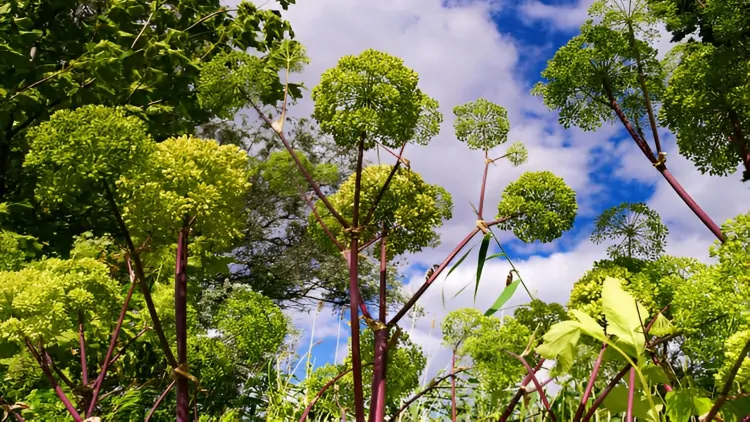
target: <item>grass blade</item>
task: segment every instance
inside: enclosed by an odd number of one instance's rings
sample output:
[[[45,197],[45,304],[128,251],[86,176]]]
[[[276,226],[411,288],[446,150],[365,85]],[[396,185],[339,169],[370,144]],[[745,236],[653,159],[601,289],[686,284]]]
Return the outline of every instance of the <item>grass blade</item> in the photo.
[[[476,296],[478,292],[479,285],[481,277],[489,246],[489,243],[491,238],[491,234],[487,233],[484,237],[480,246],[477,268],[476,281],[475,285],[474,298],[474,302],[476,302]]]
[[[520,279],[517,279],[510,284],[511,285],[506,286],[499,296],[490,308],[485,312],[485,316],[491,316],[504,306],[513,295],[521,281]]]

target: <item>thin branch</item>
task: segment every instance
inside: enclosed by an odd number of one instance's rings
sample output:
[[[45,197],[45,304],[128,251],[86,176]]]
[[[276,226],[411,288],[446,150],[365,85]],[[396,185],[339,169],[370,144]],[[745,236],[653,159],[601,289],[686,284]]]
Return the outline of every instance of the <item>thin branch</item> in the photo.
[[[40,366],[44,374],[47,378],[61,402],[63,403],[67,410],[76,422],[81,422],[82,420],[79,414],[55,379],[46,361],[46,357],[40,356],[40,355],[28,339],[24,339],[27,347]]]
[[[405,149],[406,143],[401,148],[398,156],[396,156],[397,160],[396,164],[392,167],[392,169],[383,185],[374,200],[363,221],[362,225],[367,226],[370,222],[379,203],[382,198],[387,190],[392,179],[398,170],[402,161],[402,157]],[[386,148],[390,152],[393,154],[393,152]]]
[[[470,370],[471,368],[462,367],[457,369],[452,373],[450,373],[439,378],[433,379],[427,387],[413,396],[409,399],[391,416],[390,420],[395,420],[399,414],[406,410],[409,406],[429,392],[438,389],[438,385],[442,382],[451,377],[460,373]]]
[[[583,418],[583,422],[588,422],[593,416],[598,408],[606,397],[631,368],[631,364],[627,364],[610,382],[607,386],[596,398],[594,402],[591,407]]]
[[[307,406],[304,410],[298,422],[304,422],[312,409],[312,408],[319,398],[333,385],[340,379],[349,373],[352,372],[353,368],[350,368],[343,371],[330,380],[320,389],[316,395]]]
[[[483,220],[483,214],[485,197],[485,193],[489,168],[491,162],[488,156],[488,152],[489,151],[485,150],[485,161],[482,179],[478,212],[478,218]]]
[[[452,422],[457,422],[457,414],[456,391],[456,382],[455,369],[456,351],[455,347],[452,352],[451,367],[451,402]]]
[[[82,311],[78,311],[79,336],[80,358],[81,365],[82,371],[82,385],[88,385],[89,383],[87,364],[86,355],[86,349],[84,331],[84,326],[83,315]]]
[[[660,140],[653,107],[651,102],[649,93],[647,87],[645,76],[645,72],[643,68],[643,64],[640,53],[637,48],[634,31],[632,24],[632,22],[628,22],[629,38],[630,45],[634,53],[641,87],[644,98],[650,125],[651,127],[657,153],[661,153],[662,151]]]
[[[731,367],[718,399],[710,410],[702,420],[705,421],[712,421],[727,400],[733,386],[733,382],[743,363],[750,353],[750,341],[748,341]]]
[[[225,13],[236,11],[237,9],[222,8],[217,11],[211,13],[200,19],[194,23],[184,30],[185,32],[190,30],[196,26],[213,17],[220,14]]]
[[[536,377],[534,369],[529,365],[525,358],[514,353],[506,350],[505,352],[511,356],[519,360],[526,369],[540,396],[540,398],[546,409],[549,415],[549,419],[553,422],[556,422],[556,417],[552,412],[550,404],[542,387],[540,383]]]
[[[116,362],[125,352],[127,348],[131,345],[140,337],[152,328],[150,327],[145,327],[140,331],[132,338],[128,340],[124,346],[112,357],[110,364]]]
[[[176,382],[176,380],[173,380],[167,387],[163,393],[159,396],[153,406],[150,410],[145,419],[145,422],[148,422],[160,404],[170,391],[172,389]]]
[[[527,391],[526,387],[531,380],[531,375],[527,375],[522,381],[519,388],[514,396],[513,396],[503,412],[499,420],[501,422],[507,422],[512,414],[515,407],[518,403],[522,397]],[[541,358],[537,364],[533,369],[534,373],[538,372],[541,368],[545,360],[544,358]]]
[[[585,409],[585,406],[588,401],[590,396],[597,376],[600,369],[601,363],[605,352],[607,348],[607,344],[603,343],[600,351],[598,355],[596,360],[583,396],[575,414],[573,421],[579,421]]]
[[[273,130],[282,142],[287,150],[294,160],[296,165],[318,197],[325,205],[328,210],[339,222],[343,228],[347,229],[351,226],[339,213],[323,193],[318,185],[302,163],[294,149],[286,138],[282,131]],[[251,102],[252,107],[254,108],[261,118],[268,126],[273,128],[272,123],[273,123],[258,106]]]

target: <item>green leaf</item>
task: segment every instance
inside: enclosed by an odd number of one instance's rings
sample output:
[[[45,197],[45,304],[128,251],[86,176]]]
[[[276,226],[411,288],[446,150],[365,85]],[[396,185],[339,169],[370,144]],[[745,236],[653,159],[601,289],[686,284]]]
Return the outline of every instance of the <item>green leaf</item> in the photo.
[[[470,248],[454,265],[450,268],[446,276],[446,279],[466,258],[469,254],[473,248]]]
[[[691,416],[698,415],[702,415],[708,412],[712,406],[711,400],[705,397],[700,397],[699,392],[693,389],[680,389],[666,393],[667,415],[671,420],[678,421],[682,421],[689,420]]]
[[[579,310],[573,309],[570,311],[572,316],[573,316],[579,321],[581,330],[586,334],[596,339],[601,341],[606,342],[607,340],[603,327],[596,322],[592,317],[585,313]]]
[[[633,349],[629,351],[632,357],[636,357],[641,355],[645,347],[645,338],[642,329],[642,319],[648,318],[648,312],[644,307],[637,303],[633,296],[622,289],[622,281],[618,279],[608,277],[603,281],[602,294],[602,306],[605,317],[608,323],[607,328],[608,333],[617,336],[619,340]]]
[[[555,371],[557,373],[565,372],[572,366],[574,358],[576,354],[577,346],[581,331],[580,323],[576,321],[563,321],[552,326],[548,332],[543,337],[544,343],[540,345],[535,349],[540,355],[546,359],[552,359],[556,360]]]
[[[520,283],[520,279],[517,279],[509,285],[505,287],[499,296],[490,308],[485,312],[484,316],[490,316],[497,312],[512,296],[515,292],[517,288]]]
[[[488,261],[492,259],[501,257],[505,257],[508,256],[504,253],[497,253],[489,256],[484,260],[487,261]]]
[[[476,281],[474,295],[474,300],[476,303],[476,297],[478,290],[483,268],[486,261],[486,256],[488,251],[489,243],[491,238],[491,234],[487,233],[484,237],[480,246],[477,268]]]

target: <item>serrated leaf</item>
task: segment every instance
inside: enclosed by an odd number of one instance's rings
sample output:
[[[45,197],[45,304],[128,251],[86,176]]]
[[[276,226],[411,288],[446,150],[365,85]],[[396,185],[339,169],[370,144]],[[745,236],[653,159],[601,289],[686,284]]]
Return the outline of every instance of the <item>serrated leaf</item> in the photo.
[[[572,316],[574,316],[580,323],[580,327],[583,332],[588,335],[594,338],[603,342],[607,340],[604,331],[603,327],[596,322],[591,316],[581,311],[576,309],[570,310]]]
[[[581,332],[580,323],[576,321],[562,321],[552,326],[548,332],[543,337],[544,342],[534,350],[546,359],[556,359],[555,372],[565,372],[572,366],[575,355],[577,343]]]
[[[475,288],[474,295],[474,302],[476,302],[476,294],[477,296],[480,281],[489,246],[489,242],[491,238],[491,234],[489,233],[484,236],[480,247],[478,259],[476,278]]]
[[[699,392],[693,389],[681,389],[666,393],[667,416],[672,420],[677,421],[684,421],[689,420],[691,416],[698,415],[702,415],[708,412],[712,406],[711,400],[705,397],[700,397]]]
[[[513,295],[517,288],[520,283],[520,279],[517,279],[509,285],[505,287],[501,293],[491,307],[485,312],[484,316],[490,316],[497,312]]]

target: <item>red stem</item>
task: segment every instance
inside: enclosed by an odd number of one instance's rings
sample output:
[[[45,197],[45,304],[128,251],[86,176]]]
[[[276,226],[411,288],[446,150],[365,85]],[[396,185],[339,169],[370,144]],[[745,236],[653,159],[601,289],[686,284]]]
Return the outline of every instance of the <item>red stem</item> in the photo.
[[[488,173],[489,165],[490,163],[488,155],[488,151],[485,150],[485,161],[483,174],[480,194],[480,198],[478,212],[478,218],[483,220],[483,214],[485,195],[486,185]]]
[[[672,175],[667,169],[665,165],[662,164],[656,167],[658,170],[678,195],[711,232],[723,243],[724,238],[719,227],[692,198]],[[638,134],[620,107],[612,92],[608,82],[606,80],[603,85],[612,109],[617,115],[623,125],[649,161],[654,165],[657,161],[647,143]]]
[[[626,417],[626,422],[633,422],[633,412],[634,398],[636,386],[635,381],[635,368],[631,367],[629,375],[629,386],[627,402]]]
[[[352,223],[351,240],[349,277],[350,303],[352,366],[353,371],[355,419],[358,422],[364,422],[364,398],[363,393],[360,345],[359,300],[361,295],[358,286],[358,270],[359,212],[362,168],[364,149],[363,144],[363,140],[360,140],[358,147],[354,193],[354,202],[352,214]]]
[[[353,368],[349,368],[336,375],[336,376],[326,383],[311,401],[304,410],[298,422],[304,422],[307,418],[312,408],[319,398],[333,385],[340,379],[348,373],[352,372]]]
[[[183,367],[187,372],[187,273],[189,220],[186,216],[178,236],[178,242],[176,256],[175,279],[175,293],[174,297],[177,352],[178,365]],[[188,422],[190,411],[189,402],[189,387],[188,380],[185,376],[178,375],[176,382],[176,394],[177,398],[176,415],[178,422]]]
[[[117,222],[119,228],[125,240],[129,252],[130,258],[135,266],[135,274],[150,316],[152,320],[153,328],[157,335],[160,345],[169,365],[174,368],[178,365],[165,334],[148,286],[143,266],[138,252],[133,242],[126,224],[123,219],[108,183],[105,180],[104,185],[105,194],[111,210]]]
[[[453,422],[457,422],[457,414],[456,391],[456,382],[455,369],[456,351],[455,347],[452,352],[451,367],[451,398],[452,420]]]
[[[626,365],[610,382],[607,386],[596,398],[594,402],[591,407],[583,418],[583,422],[588,422],[593,416],[598,408],[606,397],[623,377],[628,371],[631,367],[630,364],[626,364]]]
[[[531,375],[527,375],[522,381],[519,388],[514,396],[513,396],[503,412],[500,418],[500,422],[505,422],[509,419],[512,414],[515,407],[518,403],[526,391],[526,387],[531,380]],[[544,358],[541,358],[537,364],[533,369],[534,373],[538,372],[541,368],[545,360]]]
[[[467,371],[472,368],[459,368],[452,373],[448,374],[436,379],[434,379],[430,382],[429,386],[413,396],[402,405],[390,418],[391,421],[395,421],[398,415],[408,408],[410,405],[423,396],[427,393],[437,388],[439,384],[449,378],[462,372]]]
[[[536,377],[534,369],[530,366],[523,356],[521,356],[509,351],[505,351],[510,355],[519,360],[526,369],[540,396],[540,398],[546,409],[549,415],[549,419],[553,422],[556,422],[556,416],[552,413],[551,406],[547,398],[542,386]]]
[[[294,160],[296,165],[318,197],[323,202],[330,213],[338,220],[342,227],[349,228],[350,224],[342,217],[321,190],[318,184],[315,182],[310,174],[304,166],[294,150],[282,132],[273,130],[282,142],[287,150]],[[260,109],[257,105],[251,103],[253,107],[265,123],[270,127],[272,127],[272,122]]]
[[[730,370],[726,378],[726,380],[719,397],[713,406],[703,420],[708,421],[712,421],[726,401],[728,400],[728,395],[732,388],[734,380],[744,361],[750,353],[750,341],[748,341],[738,356]]]
[[[474,228],[449,254],[432,274],[432,276],[427,279],[401,309],[397,313],[387,325],[392,327],[397,324],[408,312],[453,259],[471,240],[479,231],[479,228]],[[507,221],[511,217],[504,217],[487,223],[488,228],[501,223]]]
[[[56,381],[50,369],[45,357],[40,356],[40,355],[28,339],[26,339],[25,342],[27,347],[34,357],[41,368],[44,374],[47,378],[61,402],[63,403],[67,410],[76,422],[81,422],[81,417]]]
[[[605,352],[607,347],[607,343],[603,343],[600,351],[596,360],[585,391],[577,410],[575,415],[572,421],[579,421],[585,409],[585,406],[588,401],[590,396],[597,376],[600,369],[601,363]]]
[[[148,422],[160,404],[166,396],[171,390],[175,384],[177,380],[173,380],[167,387],[163,393],[158,397],[155,403],[151,409],[150,410],[145,419],[145,422]]]
[[[401,149],[397,157],[397,162],[393,167],[386,180],[384,184],[381,188],[367,213],[365,218],[363,221],[363,226],[368,225],[373,217],[375,211],[377,206],[384,195],[392,179],[398,170],[400,166],[403,153],[405,149],[406,144],[404,144]],[[393,152],[386,148],[390,152],[395,155]]]
[[[386,378],[387,362],[388,329],[375,330],[374,347],[374,359],[372,389],[372,398],[370,420],[376,422],[383,422],[385,417],[385,408],[387,380]],[[385,324],[386,320],[387,300],[387,229],[383,226],[380,245],[380,279],[379,302],[379,321]]]
[[[308,206],[311,210],[316,220],[321,226],[324,231],[329,238],[340,251],[344,251],[345,247],[338,241],[329,228],[325,223],[312,202],[305,193],[304,191],[294,178],[291,178],[293,182],[296,186],[298,190],[300,195],[306,202]]]
[[[96,406],[101,387],[107,371],[111,363],[111,358],[117,343],[117,340],[135,287],[137,283],[134,276],[130,263],[130,260],[127,260],[127,264],[131,277],[131,285],[128,291],[124,302],[121,311],[111,338],[109,347],[107,351],[99,374],[95,382],[92,394],[92,398],[86,413],[87,418],[91,416]]]
[[[113,356],[110,363],[116,362],[124,353],[128,347],[144,334],[152,328],[146,327],[140,331],[132,338],[128,340],[124,346]]]

